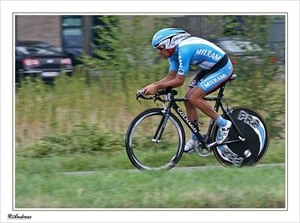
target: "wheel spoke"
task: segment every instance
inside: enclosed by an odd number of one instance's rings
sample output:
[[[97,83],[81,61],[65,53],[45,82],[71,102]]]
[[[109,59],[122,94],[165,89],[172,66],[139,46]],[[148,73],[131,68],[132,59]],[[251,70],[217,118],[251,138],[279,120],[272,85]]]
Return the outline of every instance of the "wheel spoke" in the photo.
[[[184,142],[184,134],[182,126],[178,119],[171,113],[167,122],[163,121],[164,117],[160,109],[149,109],[142,113],[134,119],[127,132],[126,137],[126,149],[128,157],[134,166],[142,170],[154,170],[171,169],[180,159],[182,155]],[[162,129],[162,122],[167,123]]]

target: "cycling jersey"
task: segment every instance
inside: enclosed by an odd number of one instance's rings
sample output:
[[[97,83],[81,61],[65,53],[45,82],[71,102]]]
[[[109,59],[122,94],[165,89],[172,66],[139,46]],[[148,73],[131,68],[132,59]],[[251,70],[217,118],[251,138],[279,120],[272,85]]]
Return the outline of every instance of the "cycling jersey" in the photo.
[[[181,41],[176,48],[174,53],[169,59],[169,70],[177,70],[178,74],[181,75],[186,76],[188,73],[190,65],[195,65],[200,66],[201,70],[191,82],[189,87],[193,87],[196,85],[204,91],[204,92],[209,93],[217,89],[221,84],[225,82],[230,78],[233,73],[233,69],[231,61],[223,50],[214,44],[208,41],[198,37],[190,37]]]
[[[199,66],[202,70],[210,70],[218,61],[222,59],[225,54],[225,52],[217,46],[208,41],[201,38],[195,37],[189,37],[181,42],[176,48],[174,53],[169,59],[169,70],[177,70],[179,75],[187,75],[189,68],[190,64]]]

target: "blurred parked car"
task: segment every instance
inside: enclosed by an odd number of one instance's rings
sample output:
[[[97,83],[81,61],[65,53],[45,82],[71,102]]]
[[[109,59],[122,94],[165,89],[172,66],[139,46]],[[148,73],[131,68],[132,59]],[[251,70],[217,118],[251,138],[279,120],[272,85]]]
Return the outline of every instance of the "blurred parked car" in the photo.
[[[16,41],[15,50],[15,74],[16,82],[20,82],[24,77],[29,76],[35,78],[42,78],[42,80],[52,80],[61,74],[61,72],[66,72],[66,75],[72,75],[73,67],[71,59],[66,55],[58,48],[48,43],[40,41]]]
[[[232,62],[235,66],[237,64],[238,58],[240,59],[251,60],[256,63],[258,63],[258,55],[263,52],[262,51],[261,47],[258,45],[247,40],[242,39],[238,38],[221,37],[219,38],[211,39],[210,41],[217,45],[222,49],[229,55]],[[276,63],[278,60],[278,58],[275,54],[272,58],[272,63]]]

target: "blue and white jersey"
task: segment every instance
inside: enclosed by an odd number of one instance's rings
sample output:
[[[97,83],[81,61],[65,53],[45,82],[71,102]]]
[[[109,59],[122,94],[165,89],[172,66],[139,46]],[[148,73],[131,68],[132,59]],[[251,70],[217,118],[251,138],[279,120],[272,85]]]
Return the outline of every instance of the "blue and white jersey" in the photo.
[[[186,76],[188,73],[190,65],[195,65],[199,66],[202,70],[210,70],[216,63],[222,59],[225,54],[223,50],[214,44],[204,39],[196,37],[189,37],[181,42],[176,48],[174,53],[169,59],[169,70],[177,70],[178,74]]]

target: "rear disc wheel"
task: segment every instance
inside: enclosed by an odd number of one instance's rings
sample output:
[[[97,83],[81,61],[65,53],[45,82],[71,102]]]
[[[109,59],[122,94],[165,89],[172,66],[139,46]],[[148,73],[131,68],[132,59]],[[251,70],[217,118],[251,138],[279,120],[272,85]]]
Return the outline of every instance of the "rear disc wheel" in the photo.
[[[242,134],[245,140],[228,144],[220,145],[213,148],[214,155],[221,164],[226,167],[235,166],[251,166],[253,167],[260,163],[263,158],[267,152],[268,147],[269,143],[269,131],[266,122],[260,113],[250,108],[244,107],[234,107],[230,115],[235,123]],[[237,132],[232,125],[227,141],[235,140],[239,139]],[[213,131],[212,138],[216,140],[216,138],[218,129],[216,125]],[[226,114],[221,115],[227,120]]]

